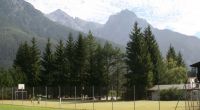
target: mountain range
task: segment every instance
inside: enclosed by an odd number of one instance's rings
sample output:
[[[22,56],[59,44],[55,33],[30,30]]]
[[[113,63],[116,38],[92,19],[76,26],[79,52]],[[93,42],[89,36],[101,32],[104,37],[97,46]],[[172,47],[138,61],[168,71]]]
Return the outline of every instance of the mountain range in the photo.
[[[166,54],[170,45],[174,46],[176,51],[178,52],[180,51],[183,55],[183,57],[187,65],[189,65],[200,60],[200,40],[196,37],[192,36],[188,36],[171,30],[163,29],[165,30],[160,30],[156,28],[155,28],[151,25],[144,19],[138,18],[134,12],[127,10],[127,9],[115,14],[110,16],[108,20],[105,24],[100,24],[92,22],[88,22],[83,20],[79,20],[83,22],[77,22],[77,19],[70,16],[61,10],[59,9],[47,15],[46,16],[53,21],[57,22],[73,29],[80,30],[84,32],[90,30],[97,36],[101,38],[109,40],[124,46],[124,48],[129,40],[129,35],[133,26],[133,24],[137,21],[140,27],[143,29],[149,25],[151,26],[152,30],[153,33],[159,45],[161,52],[163,56],[163,58]],[[86,25],[82,25],[80,24],[88,24]]]

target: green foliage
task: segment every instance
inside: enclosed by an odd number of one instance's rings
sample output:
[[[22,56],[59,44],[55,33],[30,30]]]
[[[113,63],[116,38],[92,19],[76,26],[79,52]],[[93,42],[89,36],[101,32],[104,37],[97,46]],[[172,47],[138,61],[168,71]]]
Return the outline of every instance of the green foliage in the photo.
[[[177,65],[179,66],[186,67],[184,60],[183,60],[181,52],[179,52],[177,56]]]
[[[75,51],[75,46],[73,38],[71,33],[70,32],[68,39],[66,43],[65,50],[65,57],[67,61],[68,59],[68,68],[69,78],[70,76],[69,81],[69,85],[71,86],[75,86],[76,81],[77,77],[77,75],[75,73],[75,68],[76,70],[75,65],[75,56],[74,56],[75,54],[74,49]]]
[[[170,45],[167,56],[166,55],[166,59],[165,63],[166,69],[164,73],[162,75],[161,73],[160,79],[160,83],[163,84],[177,84],[186,83],[187,79],[187,69],[183,60],[182,57],[181,53],[179,51],[178,56],[176,53],[173,47]]]
[[[160,74],[164,72],[164,65],[162,59],[161,53],[160,52],[159,47],[157,43],[153,34],[152,35],[151,27],[149,26],[145,29],[144,34],[145,40],[147,44],[148,51],[150,55],[151,61],[153,65],[152,64],[153,68],[153,85],[159,84],[159,80]]]
[[[19,46],[16,56],[16,58],[15,58],[13,66],[16,71],[20,73],[17,74],[21,73],[21,75],[26,77],[23,82],[25,83],[29,82],[26,80],[29,78],[29,74],[32,72],[30,71],[31,69],[30,70],[31,66],[30,64],[31,64],[30,60],[31,62],[31,55],[30,57],[31,53],[31,49],[30,49],[31,47],[26,43],[28,42],[25,42]],[[30,81],[31,83],[33,82],[31,81]]]
[[[160,82],[162,84],[182,84],[186,82],[187,80],[187,70],[186,68],[182,66],[178,66],[177,63],[178,62],[172,59],[169,59],[169,61],[166,61],[166,73],[165,71],[162,75],[161,73]]]
[[[68,70],[67,66],[68,68],[67,62],[68,62],[65,57],[65,48],[62,40],[61,39],[56,47],[56,50],[54,54],[55,58],[55,65],[54,63],[55,67],[54,78],[54,83],[52,83],[56,86],[63,86],[68,82],[67,78],[68,80],[68,75],[67,68]]]
[[[87,56],[86,65],[86,71],[88,74],[88,84],[86,85],[94,86],[94,82],[96,81],[94,81],[96,73],[95,75],[95,68],[96,70],[95,65],[95,56],[97,47],[97,43],[94,37],[91,32],[90,30],[86,39],[86,56],[87,54],[86,58]],[[95,85],[96,87],[96,84]]]
[[[167,53],[166,58],[167,60],[171,59],[176,60],[177,58],[175,50],[173,46],[171,44]]]
[[[9,70],[6,70],[2,68],[0,68],[0,86],[3,87],[10,87],[14,85],[14,81],[11,73]]]
[[[169,101],[172,100],[179,100],[183,99],[184,94],[184,90],[179,90],[175,88],[170,88],[172,89],[165,90],[161,90],[160,93],[160,99],[163,100]]]
[[[50,41],[50,39],[48,39],[48,41],[46,45],[45,52],[44,50],[41,63],[42,67],[42,70],[41,68],[42,74],[41,72],[42,83],[40,84],[47,86],[47,85],[51,85],[53,82],[53,74],[55,70],[54,63],[54,55],[52,49],[52,45]]]
[[[32,40],[32,44],[30,47],[26,42],[20,45],[19,49],[18,50],[16,55],[16,59],[14,61],[13,68],[14,66],[15,70],[22,74],[23,77],[25,74],[25,77],[23,78],[25,83],[29,86],[35,86],[39,84],[40,80],[40,72],[41,68],[40,61],[40,52],[37,46],[37,43],[34,37]]]
[[[141,28],[139,28],[137,22],[134,25],[134,27],[130,35],[131,42],[130,40],[127,45],[127,50],[126,52],[127,56],[126,63],[128,67],[128,72],[126,75],[127,80],[126,87],[129,88],[134,87],[132,86],[136,85],[136,93],[138,94],[135,99],[139,99],[144,98],[145,94],[145,92],[144,92],[148,87],[152,86],[153,80],[152,64],[150,55],[148,51],[147,42],[146,44],[145,39],[141,31]],[[132,91],[126,91],[129,92],[134,92]],[[130,98],[132,97],[128,96],[126,97],[130,97]]]
[[[80,33],[77,41],[75,45],[75,68],[76,66],[75,74],[77,75],[76,78],[77,76],[79,80],[74,83],[77,85],[86,86],[87,84],[87,75],[88,75],[85,70],[86,70],[86,47],[85,47],[86,45],[83,37],[81,33]]]
[[[35,86],[39,85],[40,81],[41,81],[40,76],[41,64],[40,55],[40,51],[37,46],[37,43],[34,37],[31,42],[32,44],[30,48],[30,57],[29,55],[30,59],[30,64],[29,62],[30,67],[29,70],[30,68],[30,73],[27,73],[27,76],[28,80],[31,80],[26,82],[28,83],[27,84],[31,86]]]

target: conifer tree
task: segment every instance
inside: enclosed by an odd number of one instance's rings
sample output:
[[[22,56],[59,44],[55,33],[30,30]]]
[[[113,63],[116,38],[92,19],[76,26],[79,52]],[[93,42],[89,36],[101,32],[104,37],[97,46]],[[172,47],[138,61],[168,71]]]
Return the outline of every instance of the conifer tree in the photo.
[[[52,84],[53,80],[53,72],[55,71],[54,68],[55,70],[54,65],[54,56],[52,50],[52,45],[49,38],[48,37],[48,41],[46,45],[45,50],[43,53],[42,60],[41,65],[42,63],[42,76],[41,74],[42,80],[42,85],[46,86],[50,86]]]
[[[79,33],[78,40],[76,41],[75,48],[75,65],[74,65],[76,69],[75,72],[76,75],[74,76],[78,77],[74,79],[76,79],[75,84],[75,85],[86,86],[87,81],[87,77],[85,76],[87,76],[85,68],[86,66],[86,53],[85,42],[83,37],[81,33]]]
[[[74,53],[75,49],[74,51],[75,46],[73,38],[71,33],[70,32],[68,39],[66,43],[65,50],[65,57],[68,62],[68,71],[70,79],[69,77],[69,82],[70,88],[72,86],[76,86],[74,85],[75,83],[76,77],[75,73],[75,69],[77,68],[74,67],[75,59],[74,55],[75,51]]]
[[[87,76],[89,80],[87,81],[88,83],[88,85],[93,86],[92,82],[93,82],[95,76],[94,72],[95,74],[95,66],[94,68],[95,64],[94,62],[95,60],[95,53],[97,48],[97,44],[94,37],[91,32],[90,30],[86,39],[86,56],[87,54],[86,58],[87,56],[86,63],[87,67],[86,65],[86,71],[88,75],[89,76]]]
[[[168,50],[166,58],[167,58],[167,60],[171,59],[176,60],[177,58],[176,53],[174,47],[170,44],[169,50]]]
[[[139,99],[140,99],[144,98],[145,94],[145,90],[150,86],[152,85],[153,76],[152,69],[152,65],[146,42],[145,43],[144,37],[141,31],[141,28],[139,28],[137,22],[134,25],[134,27],[130,35],[131,42],[130,40],[127,45],[126,52],[127,56],[126,61],[128,68],[128,72],[126,75],[127,80],[126,87],[130,89],[131,88],[135,85],[136,89],[136,94],[137,94],[136,98]],[[133,89],[125,91],[127,92],[127,98],[134,98],[130,95],[133,91],[131,90]]]
[[[17,51],[16,58],[15,58],[13,66],[16,71],[19,71],[17,72],[22,74],[19,76],[24,76],[23,80],[24,81],[22,82],[27,84],[28,82],[27,78],[31,71],[30,72],[31,68],[31,64],[30,66],[31,61],[30,63],[31,57],[30,58],[31,51],[30,46],[26,43],[28,42],[25,42],[21,44],[20,45]]]
[[[177,65],[179,66],[186,67],[186,66],[182,57],[182,55],[180,51],[179,52],[177,56]]]
[[[29,73],[27,78],[31,81],[28,81],[28,85],[33,86],[38,86],[41,80],[40,75],[41,66],[40,51],[37,46],[37,42],[36,41],[34,37],[31,42],[30,53],[30,67],[31,65],[30,69],[30,73]]]
[[[54,78],[54,82],[55,86],[63,86],[67,84],[68,80],[68,73],[67,68],[68,70],[68,64],[67,66],[68,62],[66,61],[65,54],[65,50],[64,45],[62,40],[61,39],[56,47],[56,50],[54,54],[55,58],[55,67]]]
[[[153,34],[152,35],[151,27],[149,26],[145,29],[144,34],[145,40],[147,44],[148,51],[150,55],[151,61],[153,65],[153,85],[155,85],[159,83],[159,79],[160,75],[158,74],[162,74],[164,71],[164,65],[162,59],[161,53],[160,52],[159,47],[157,43]]]

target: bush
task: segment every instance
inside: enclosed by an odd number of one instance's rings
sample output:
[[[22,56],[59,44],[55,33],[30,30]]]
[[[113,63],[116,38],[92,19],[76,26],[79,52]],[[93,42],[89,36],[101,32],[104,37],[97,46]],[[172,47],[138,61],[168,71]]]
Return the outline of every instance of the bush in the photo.
[[[167,101],[172,100],[183,100],[184,98],[184,90],[179,90],[176,88],[170,88],[172,89],[165,90],[161,90],[160,93],[160,99],[163,100],[169,100]]]

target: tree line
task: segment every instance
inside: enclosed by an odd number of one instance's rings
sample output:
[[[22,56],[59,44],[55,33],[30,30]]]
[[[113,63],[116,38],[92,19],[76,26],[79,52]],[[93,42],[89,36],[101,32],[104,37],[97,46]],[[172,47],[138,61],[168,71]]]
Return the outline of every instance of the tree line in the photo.
[[[37,47],[37,42],[34,37],[30,43],[26,42],[21,43],[19,47],[17,52],[16,57],[13,63],[13,68],[8,70],[0,69],[0,86],[15,86],[20,83],[25,83],[28,87],[45,86],[54,86],[52,87],[65,86],[72,87],[77,86],[84,87],[88,86],[103,87],[107,89],[106,93],[108,96],[109,88],[114,87],[117,91],[117,96],[122,89],[124,98],[129,99],[133,99],[133,88],[135,85],[136,99],[141,99],[145,98],[146,94],[146,90],[154,85],[161,84],[173,84],[184,83],[186,79],[186,74],[187,70],[184,61],[180,52],[177,54],[174,48],[171,44],[165,58],[162,57],[159,47],[151,30],[150,26],[146,27],[143,32],[141,27],[140,29],[136,21],[130,34],[130,40],[127,44],[126,51],[125,53],[121,52],[119,48],[113,47],[113,45],[107,42],[103,45],[98,43],[92,33],[93,32],[89,32],[87,36],[83,36],[81,33],[78,35],[78,39],[74,40],[72,34],[69,34],[66,40],[67,41],[59,40],[56,46],[52,44],[50,39],[47,40],[46,46],[43,52]]]

